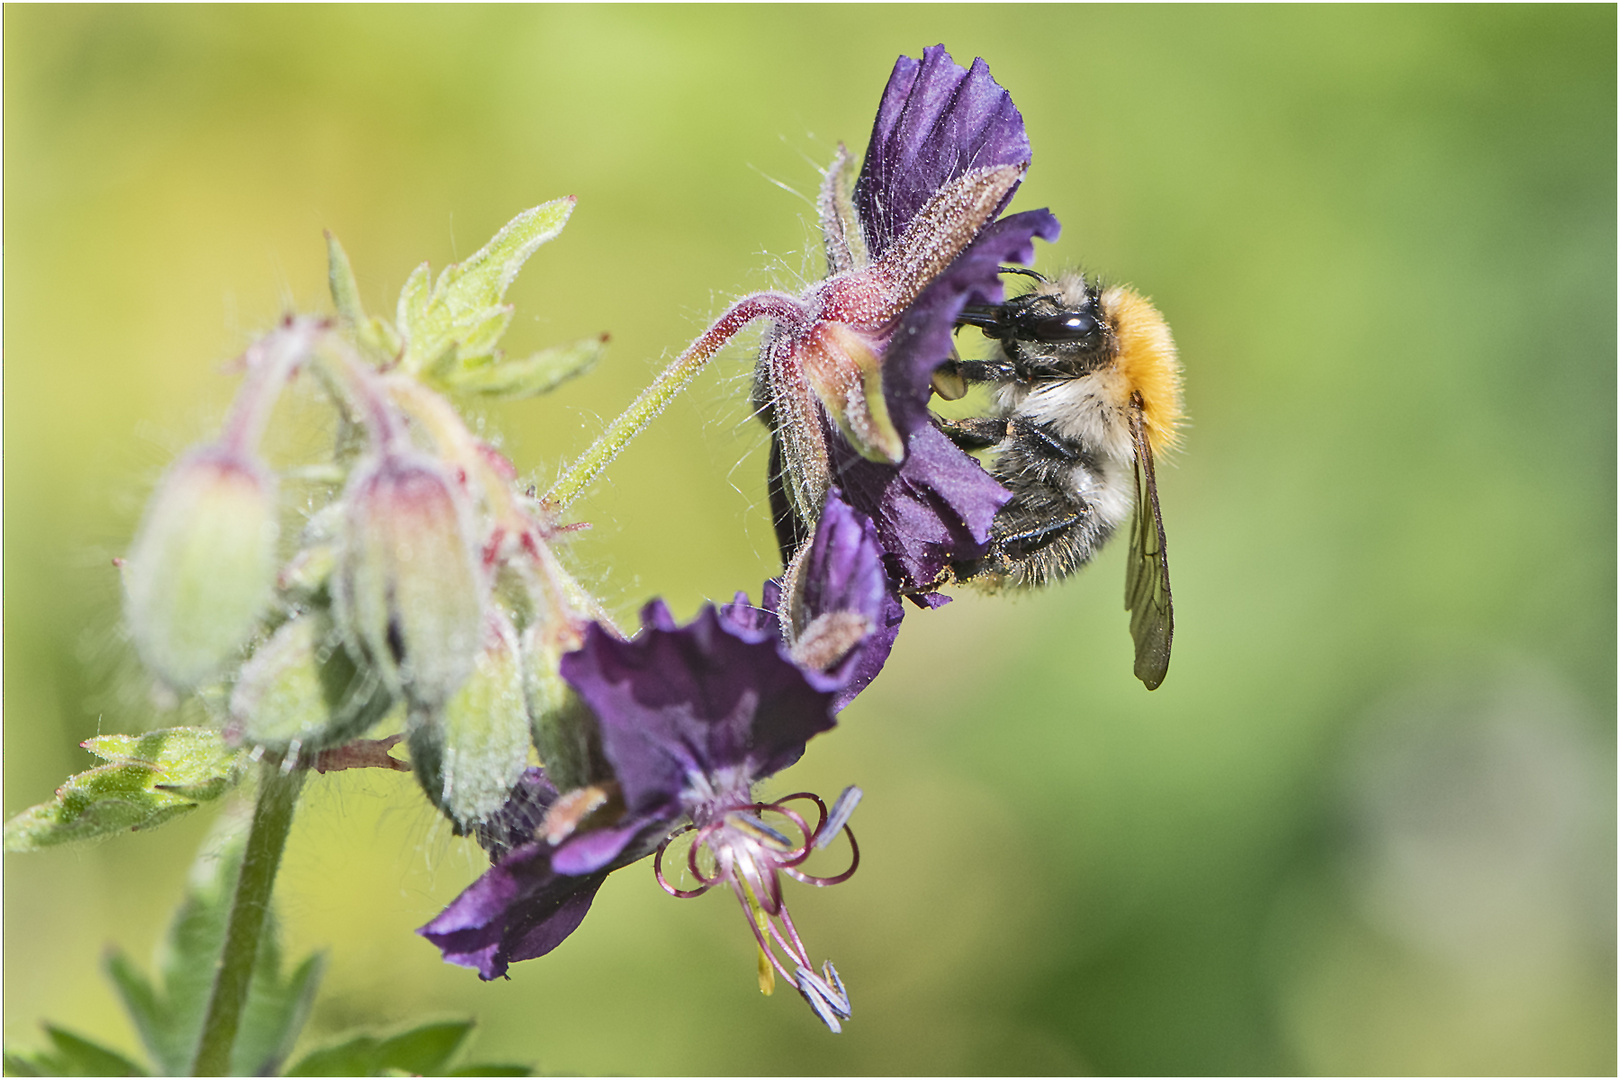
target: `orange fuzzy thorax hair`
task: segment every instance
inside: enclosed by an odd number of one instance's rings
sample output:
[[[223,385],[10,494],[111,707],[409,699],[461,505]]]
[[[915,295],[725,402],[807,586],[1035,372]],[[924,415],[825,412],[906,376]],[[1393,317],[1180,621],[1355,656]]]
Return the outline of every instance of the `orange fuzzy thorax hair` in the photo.
[[[1115,286],[1107,289],[1100,298],[1100,307],[1114,331],[1117,347],[1115,370],[1123,379],[1128,397],[1130,391],[1140,392],[1142,398],[1144,422],[1150,445],[1156,455],[1177,446],[1179,422],[1183,419],[1181,373],[1175,344],[1167,323],[1151,302],[1126,286]]]

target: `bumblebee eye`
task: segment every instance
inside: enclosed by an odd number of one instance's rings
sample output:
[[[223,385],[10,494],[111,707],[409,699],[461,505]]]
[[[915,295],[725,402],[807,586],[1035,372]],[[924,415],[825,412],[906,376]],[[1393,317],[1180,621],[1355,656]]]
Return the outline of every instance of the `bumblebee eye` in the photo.
[[[1026,329],[1027,336],[1034,340],[1050,344],[1082,343],[1097,338],[1099,327],[1095,318],[1088,314],[1070,311],[1031,320]]]

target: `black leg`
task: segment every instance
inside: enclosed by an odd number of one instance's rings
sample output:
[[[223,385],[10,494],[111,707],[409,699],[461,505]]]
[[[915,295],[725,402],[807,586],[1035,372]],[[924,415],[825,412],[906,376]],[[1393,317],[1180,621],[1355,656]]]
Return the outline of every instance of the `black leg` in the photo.
[[[1008,434],[1008,423],[1005,419],[993,417],[976,417],[953,421],[940,419],[939,424],[942,432],[960,448],[966,450],[984,449],[999,444]]]

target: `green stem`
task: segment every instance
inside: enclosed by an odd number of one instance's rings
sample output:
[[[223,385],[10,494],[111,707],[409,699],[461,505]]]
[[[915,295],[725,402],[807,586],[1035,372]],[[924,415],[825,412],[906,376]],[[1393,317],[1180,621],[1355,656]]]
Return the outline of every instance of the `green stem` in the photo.
[[[739,300],[663,371],[559,479],[542,499],[552,513],[559,513],[575,501],[626,446],[695,378],[704,366],[747,323],[766,316],[790,324],[801,324],[810,316],[802,302],[783,294],[757,293]]]
[[[192,1071],[195,1076],[229,1075],[232,1052],[250,987],[274,882],[305,774],[304,770],[283,771],[279,760],[262,765],[259,788],[250,831],[229,916],[225,940]]]

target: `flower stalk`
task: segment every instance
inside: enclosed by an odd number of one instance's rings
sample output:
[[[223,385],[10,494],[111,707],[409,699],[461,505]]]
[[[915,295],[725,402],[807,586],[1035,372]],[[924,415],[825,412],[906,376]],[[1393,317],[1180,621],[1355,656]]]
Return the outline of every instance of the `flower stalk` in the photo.
[[[261,766],[261,778],[250,831],[229,916],[226,935],[191,1074],[198,1076],[220,1076],[229,1074],[232,1053],[247,1000],[275,879],[306,771],[284,768],[283,761],[267,759]]]
[[[555,515],[576,501],[626,446],[684,390],[714,355],[750,322],[763,317],[786,322],[801,322],[809,316],[802,302],[784,294],[766,292],[746,296],[734,304],[667,367],[561,476],[543,498],[543,504]]]

